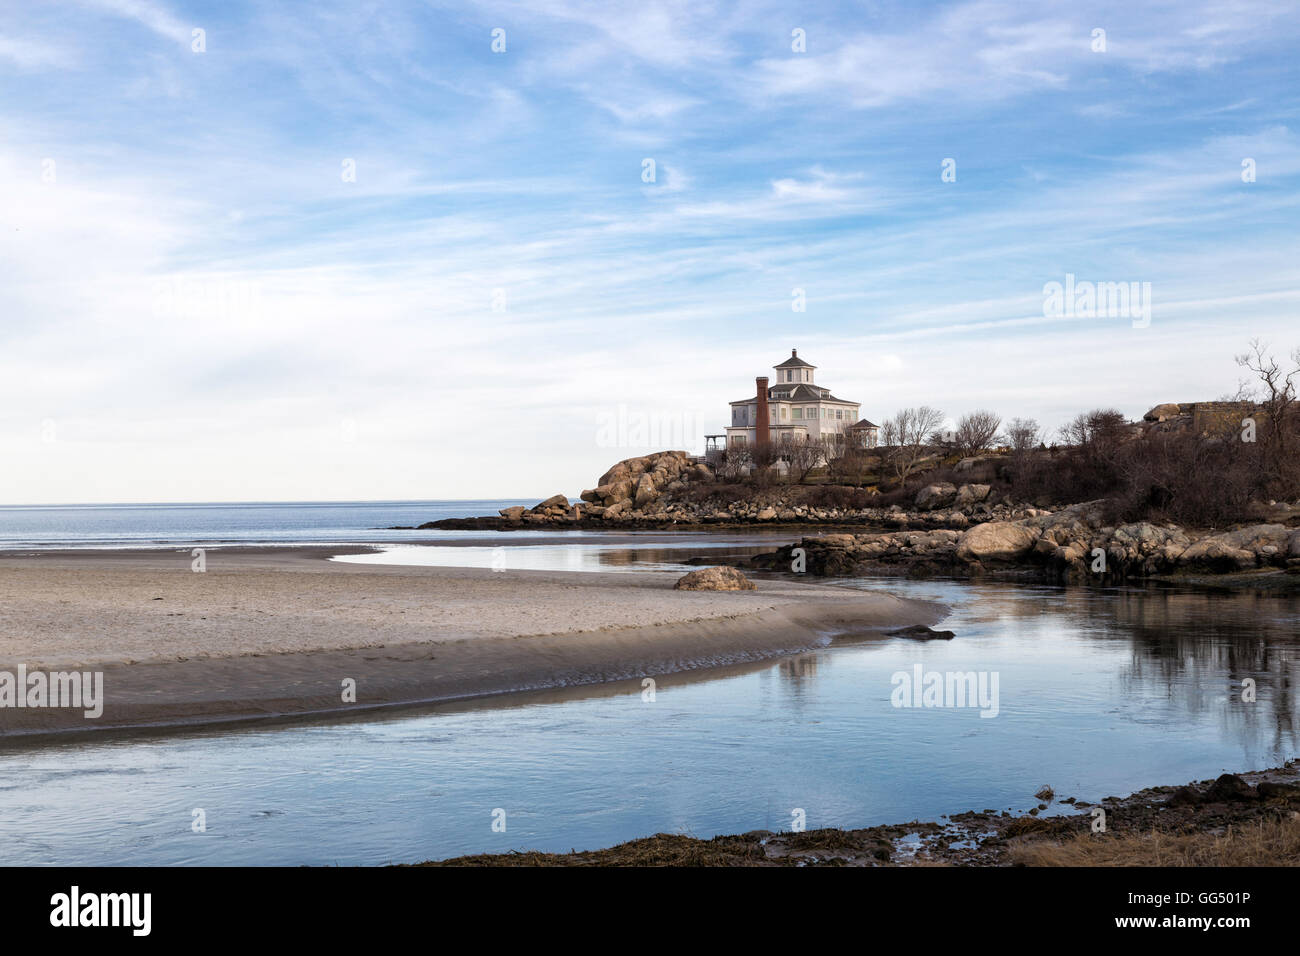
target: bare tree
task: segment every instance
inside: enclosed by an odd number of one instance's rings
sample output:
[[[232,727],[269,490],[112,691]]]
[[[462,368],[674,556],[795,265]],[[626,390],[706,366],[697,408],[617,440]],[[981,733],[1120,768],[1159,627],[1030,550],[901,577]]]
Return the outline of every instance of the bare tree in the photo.
[[[727,447],[719,456],[715,470],[716,475],[722,480],[731,481],[737,480],[744,476],[753,463],[753,457],[747,444],[730,442]]]
[[[882,435],[887,436],[885,443],[889,446],[888,458],[891,467],[900,484],[906,482],[925,454],[927,446],[944,420],[943,412],[925,405],[917,408],[907,408],[899,411],[882,425]]]
[[[886,419],[880,427],[880,437],[879,442],[882,447],[895,447],[899,445],[898,430],[894,419]]]
[[[777,454],[788,463],[790,477],[798,483],[803,483],[811,471],[823,463],[826,459],[822,444],[803,437],[784,436],[777,444]]]
[[[1029,451],[1043,443],[1044,439],[1044,432],[1035,419],[1017,417],[1011,420],[1006,429],[1007,440],[1013,452],[1017,454],[1022,454]]]
[[[1123,413],[1115,409],[1094,409],[1088,412],[1081,413],[1060,429],[1060,436],[1066,445],[1081,447],[1096,447],[1112,445],[1120,440],[1126,428],[1127,421]]]
[[[1290,356],[1296,367],[1285,373],[1274,356],[1267,352],[1268,346],[1257,338],[1250,342],[1251,351],[1237,356],[1236,361],[1239,366],[1253,372],[1264,388],[1257,403],[1263,412],[1264,421],[1256,425],[1262,427],[1266,437],[1264,444],[1269,463],[1273,465],[1285,460],[1287,453],[1287,438],[1292,424],[1290,420],[1297,397],[1295,379],[1300,373],[1300,348],[1294,349]]]
[[[988,410],[977,410],[960,417],[954,435],[954,443],[964,456],[972,456],[992,446],[998,438],[998,433],[1002,423],[1000,416]]]

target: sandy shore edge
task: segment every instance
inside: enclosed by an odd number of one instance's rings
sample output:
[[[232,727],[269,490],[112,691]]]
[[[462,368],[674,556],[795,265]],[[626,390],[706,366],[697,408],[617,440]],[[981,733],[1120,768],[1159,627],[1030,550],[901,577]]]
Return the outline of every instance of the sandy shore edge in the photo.
[[[674,575],[661,573],[515,572],[507,576],[476,569],[355,565],[324,561],[340,548],[210,550],[206,574],[190,573],[187,553],[126,551],[0,555],[0,621],[11,637],[0,657],[0,671],[55,656],[51,643],[67,638],[77,666],[103,671],[104,713],[93,720],[70,708],[0,708],[0,740],[151,727],[180,727],[298,715],[338,715],[398,706],[457,701],[511,693],[634,680],[762,661],[819,647],[844,634],[867,636],[907,625],[937,623],[949,610],[941,605],[821,585],[765,580],[752,592],[676,592]],[[129,648],[156,640],[173,659],[111,659]],[[355,681],[355,700],[344,700],[345,681]]]

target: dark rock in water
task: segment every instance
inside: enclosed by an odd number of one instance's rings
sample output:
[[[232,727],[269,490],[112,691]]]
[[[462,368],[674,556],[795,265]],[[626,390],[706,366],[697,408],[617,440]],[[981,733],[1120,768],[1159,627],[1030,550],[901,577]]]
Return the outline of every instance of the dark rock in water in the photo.
[[[424,523],[418,526],[417,530],[500,530],[509,526],[509,522],[499,517],[484,516],[482,517],[441,519]]]
[[[739,569],[743,569],[748,565],[745,558],[722,554],[710,556],[695,556],[684,560],[682,564],[693,566],[713,566],[722,565]]]
[[[889,636],[897,636],[917,640],[950,640],[955,637],[955,633],[951,631],[938,631],[922,625],[916,625],[889,632]]]
[[[1202,801],[1201,795],[1191,788],[1184,786],[1177,789],[1171,796],[1167,802],[1168,806],[1198,806]]]
[[[1217,801],[1246,800],[1255,799],[1257,795],[1253,788],[1240,777],[1232,774],[1223,774],[1215,780],[1208,790],[1205,795],[1208,800]]]

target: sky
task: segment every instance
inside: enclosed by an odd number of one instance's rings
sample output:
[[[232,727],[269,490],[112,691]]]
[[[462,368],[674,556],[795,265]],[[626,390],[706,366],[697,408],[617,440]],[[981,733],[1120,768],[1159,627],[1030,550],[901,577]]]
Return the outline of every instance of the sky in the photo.
[[[697,449],[728,423],[729,407],[796,347],[826,385],[876,423],[909,405],[936,405],[951,419],[981,407],[1055,427],[1086,408],[1115,407],[1134,419],[1156,404],[1221,398],[1243,377],[1232,359],[1258,337],[1283,356],[1300,344],[1300,5],[1290,0],[794,4],[757,2],[319,2],[295,4],[0,1],[0,503],[35,503],[524,497],[579,493],[615,461],[661,448]],[[1049,309],[1045,289],[1067,278],[1149,288],[1149,315]]]

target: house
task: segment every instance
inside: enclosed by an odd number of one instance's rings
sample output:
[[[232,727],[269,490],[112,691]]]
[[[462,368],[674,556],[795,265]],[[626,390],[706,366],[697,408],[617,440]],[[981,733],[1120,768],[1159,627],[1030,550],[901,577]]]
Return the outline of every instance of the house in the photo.
[[[793,348],[791,356],[775,367],[776,379],[773,385],[766,376],[757,376],[755,394],[748,398],[731,402],[731,423],[726,429],[727,447],[759,447],[791,441],[819,441],[828,439],[841,444],[847,437],[876,444],[877,427],[866,420],[859,420],[860,403],[838,398],[828,389],[815,383],[816,367],[799,357]]]

